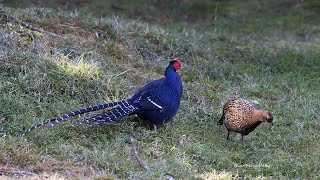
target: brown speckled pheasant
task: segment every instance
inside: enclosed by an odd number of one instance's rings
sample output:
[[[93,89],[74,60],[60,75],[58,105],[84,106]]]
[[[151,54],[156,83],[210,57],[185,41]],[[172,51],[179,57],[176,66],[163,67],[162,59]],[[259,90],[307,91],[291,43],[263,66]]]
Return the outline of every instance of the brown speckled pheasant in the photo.
[[[226,124],[225,125],[228,131],[227,138],[229,141],[229,137],[230,131],[240,133],[241,135],[241,142],[243,142],[243,137],[247,135],[253,131],[261,122],[267,122],[272,124],[273,126],[273,117],[271,113],[267,111],[258,110],[257,106],[254,103],[247,100],[241,99],[232,99],[225,103],[223,107],[223,114],[221,118],[218,122],[218,125]]]

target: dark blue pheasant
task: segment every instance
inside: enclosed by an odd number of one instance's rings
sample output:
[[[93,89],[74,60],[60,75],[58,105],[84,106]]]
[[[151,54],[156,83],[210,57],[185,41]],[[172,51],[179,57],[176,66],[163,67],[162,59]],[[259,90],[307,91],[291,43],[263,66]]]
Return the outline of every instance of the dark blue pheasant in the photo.
[[[174,116],[177,112],[180,104],[182,93],[182,85],[181,80],[177,72],[180,68],[181,64],[179,60],[176,59],[171,61],[167,67],[163,78],[153,81],[136,91],[130,99],[91,106],[70,112],[59,117],[44,122],[34,126],[25,131],[21,136],[24,136],[31,131],[44,125],[49,124],[49,127],[52,127],[56,124],[67,118],[88,112],[95,111],[107,108],[112,108],[104,112],[96,115],[87,119],[82,120],[75,123],[72,126],[80,124],[85,124],[91,126],[100,126],[109,122],[118,120],[123,117],[135,114],[142,119],[149,123],[157,126],[163,124]]]

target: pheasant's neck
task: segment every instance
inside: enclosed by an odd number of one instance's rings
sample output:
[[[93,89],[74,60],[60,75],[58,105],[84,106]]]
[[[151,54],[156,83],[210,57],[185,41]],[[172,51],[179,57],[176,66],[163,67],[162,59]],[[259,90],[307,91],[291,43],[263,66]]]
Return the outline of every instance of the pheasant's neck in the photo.
[[[260,110],[255,110],[252,115],[252,120],[256,122],[262,122],[263,120],[263,119],[265,112]]]
[[[174,80],[176,79],[177,75],[178,75],[176,71],[174,70],[172,65],[169,65],[166,69],[164,76],[166,77],[166,79],[170,81],[171,80],[175,81]]]

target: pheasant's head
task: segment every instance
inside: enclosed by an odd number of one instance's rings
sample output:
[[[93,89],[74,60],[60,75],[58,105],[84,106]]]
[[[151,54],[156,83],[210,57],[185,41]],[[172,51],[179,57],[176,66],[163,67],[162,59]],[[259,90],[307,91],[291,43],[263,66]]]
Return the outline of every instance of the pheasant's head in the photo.
[[[271,113],[266,111],[267,112],[263,112],[262,115],[262,121],[266,122],[271,123],[272,126],[273,124],[273,117]]]
[[[172,64],[174,68],[175,71],[178,71],[182,66],[182,65],[179,59],[174,59],[170,61],[170,64]]]

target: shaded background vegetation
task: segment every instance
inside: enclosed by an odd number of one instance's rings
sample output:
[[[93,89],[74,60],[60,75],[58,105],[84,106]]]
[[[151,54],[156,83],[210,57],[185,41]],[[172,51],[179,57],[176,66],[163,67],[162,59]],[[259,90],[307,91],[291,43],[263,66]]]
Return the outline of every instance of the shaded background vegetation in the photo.
[[[155,20],[164,21],[168,20],[177,21],[177,20],[190,22],[199,21],[212,21],[218,16],[229,18],[233,18],[240,21],[245,22],[246,19],[251,18],[256,15],[260,16],[264,13],[268,13],[268,16],[279,17],[289,15],[301,16],[300,18],[307,21],[315,21],[319,20],[320,3],[316,0],[281,0],[277,1],[273,0],[269,1],[259,1],[255,0],[247,1],[219,0],[201,0],[197,1],[193,0],[139,0],[135,1],[121,0],[101,0],[72,0],[68,1],[58,0],[14,0],[12,1],[4,1],[8,6],[19,7],[26,7],[33,6],[42,7],[61,8],[65,10],[72,10],[76,9],[80,10],[84,10],[96,16],[103,16],[117,14],[124,14],[131,18],[140,18],[150,20]]]

